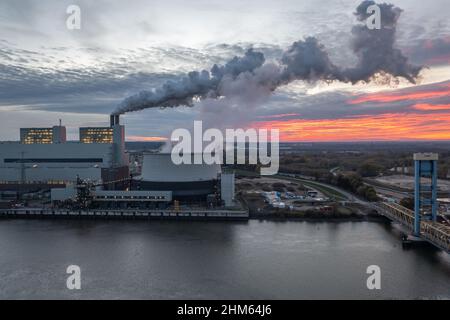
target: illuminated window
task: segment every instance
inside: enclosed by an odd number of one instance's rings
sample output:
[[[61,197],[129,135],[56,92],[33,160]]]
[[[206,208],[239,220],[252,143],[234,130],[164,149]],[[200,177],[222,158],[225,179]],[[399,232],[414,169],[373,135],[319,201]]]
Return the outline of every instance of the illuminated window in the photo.
[[[53,143],[53,129],[51,128],[22,128],[21,131],[21,143],[26,144],[49,144]]]
[[[105,128],[98,127],[100,128],[80,128],[80,142],[89,144],[94,143],[106,143],[108,144],[113,143],[113,129],[108,127],[103,127]]]

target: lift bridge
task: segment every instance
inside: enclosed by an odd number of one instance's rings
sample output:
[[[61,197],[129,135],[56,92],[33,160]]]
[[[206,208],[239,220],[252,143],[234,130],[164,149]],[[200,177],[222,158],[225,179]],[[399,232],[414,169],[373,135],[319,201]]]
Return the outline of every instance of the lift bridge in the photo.
[[[381,202],[375,205],[375,209],[381,214],[392,220],[399,222],[409,230],[412,234],[411,240],[424,240],[445,251],[450,254],[450,227],[443,224],[437,221],[437,167],[438,155],[431,153],[419,153],[414,155],[415,173],[414,211],[397,204],[388,202]]]

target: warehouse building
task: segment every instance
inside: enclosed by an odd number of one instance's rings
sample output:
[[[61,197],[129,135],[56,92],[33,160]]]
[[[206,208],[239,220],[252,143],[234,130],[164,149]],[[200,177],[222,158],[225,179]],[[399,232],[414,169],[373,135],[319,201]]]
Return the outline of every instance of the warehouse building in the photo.
[[[131,208],[148,209],[165,208],[172,200],[172,192],[168,191],[131,191],[109,190],[93,190],[89,192],[86,200],[89,202],[89,207],[94,208],[105,208],[114,209],[121,208],[126,209]],[[72,185],[65,188],[57,188],[51,189],[51,199],[53,204],[57,206],[69,201],[75,202],[79,196],[79,189]]]

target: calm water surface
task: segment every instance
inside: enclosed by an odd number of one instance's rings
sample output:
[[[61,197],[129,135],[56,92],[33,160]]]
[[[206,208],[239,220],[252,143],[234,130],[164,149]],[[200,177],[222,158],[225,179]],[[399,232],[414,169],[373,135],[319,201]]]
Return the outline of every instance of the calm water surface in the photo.
[[[0,220],[0,298],[11,299],[43,298],[76,299],[92,298],[109,299],[127,298],[150,299],[297,299],[337,298],[378,299],[427,298],[450,299],[450,256],[431,248],[403,250],[400,241],[401,233],[394,226],[371,222],[314,223],[308,222],[267,222],[251,221],[242,223],[230,222],[132,221],[72,221]],[[66,287],[66,267],[71,264],[80,265],[82,273],[82,290],[70,292]],[[380,265],[382,273],[382,290],[371,291],[366,288],[366,267],[373,264]]]

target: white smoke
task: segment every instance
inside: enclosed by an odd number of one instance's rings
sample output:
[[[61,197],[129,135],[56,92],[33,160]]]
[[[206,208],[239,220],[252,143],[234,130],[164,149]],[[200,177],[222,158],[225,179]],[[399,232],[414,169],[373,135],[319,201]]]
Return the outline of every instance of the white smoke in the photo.
[[[218,89],[221,82],[225,77],[235,78],[240,74],[246,72],[250,72],[263,65],[265,61],[264,54],[249,49],[243,57],[235,57],[223,66],[214,65],[210,71],[204,70],[200,72],[194,71],[181,78],[176,81],[168,81],[162,87],[154,89],[150,91],[143,91],[124,100],[113,114],[122,114],[127,112],[136,111],[148,108],[163,107],[192,106],[196,100],[208,97],[216,97],[220,94]]]

